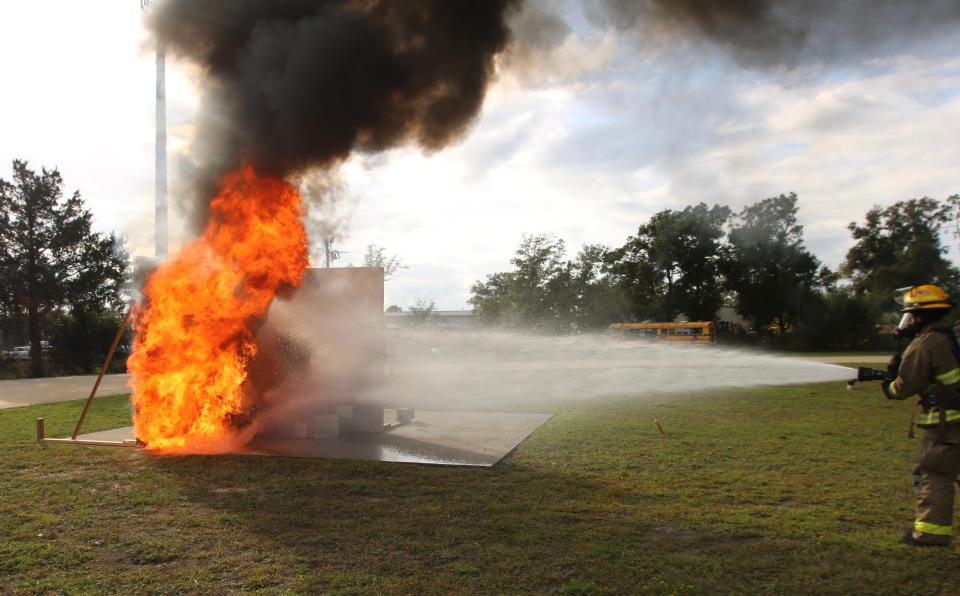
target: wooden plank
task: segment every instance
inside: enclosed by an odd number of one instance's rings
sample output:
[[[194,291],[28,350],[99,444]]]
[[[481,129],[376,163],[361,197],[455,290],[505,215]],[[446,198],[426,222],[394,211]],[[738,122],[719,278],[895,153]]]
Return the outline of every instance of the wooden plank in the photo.
[[[127,447],[138,447],[142,446],[138,442],[133,440],[117,441],[94,440],[63,438],[44,438],[39,440],[43,443],[64,444],[98,446]]]

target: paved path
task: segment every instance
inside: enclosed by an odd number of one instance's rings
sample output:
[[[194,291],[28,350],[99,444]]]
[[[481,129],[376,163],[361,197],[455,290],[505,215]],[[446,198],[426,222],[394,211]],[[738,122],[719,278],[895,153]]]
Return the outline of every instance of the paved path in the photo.
[[[6,408],[76,399],[88,398],[96,379],[96,375],[80,376],[10,380],[0,381],[0,408]],[[130,374],[105,375],[97,394],[99,396],[129,394],[130,390],[127,384]]]

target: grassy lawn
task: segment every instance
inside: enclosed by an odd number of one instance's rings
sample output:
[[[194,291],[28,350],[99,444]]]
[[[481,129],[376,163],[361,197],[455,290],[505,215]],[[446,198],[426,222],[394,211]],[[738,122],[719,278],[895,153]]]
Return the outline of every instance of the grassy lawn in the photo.
[[[957,550],[913,550],[895,541],[912,519],[911,459],[915,443],[904,437],[911,405],[884,401],[875,385],[848,392],[842,383],[783,388],[762,388],[677,397],[616,398],[553,405],[556,415],[494,470],[262,457],[159,457],[131,449],[37,445],[33,440],[35,417],[46,416],[49,435],[67,435],[82,403],[69,402],[0,411],[0,592],[47,593],[213,592],[244,591],[303,593],[792,593],[955,593],[960,582]],[[125,397],[99,399],[86,430],[116,427],[130,416]],[[660,418],[670,436],[661,438],[652,419]],[[544,404],[529,403],[526,409],[543,410]]]

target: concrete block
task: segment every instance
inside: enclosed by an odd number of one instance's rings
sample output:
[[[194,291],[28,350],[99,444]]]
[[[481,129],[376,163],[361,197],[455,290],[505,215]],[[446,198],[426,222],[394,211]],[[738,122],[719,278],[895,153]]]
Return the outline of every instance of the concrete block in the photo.
[[[383,432],[384,418],[384,409],[382,405],[354,405],[349,427],[352,432]]]
[[[288,428],[292,432],[292,436],[296,438],[308,438],[310,433],[310,426],[307,420],[295,420]]]
[[[314,415],[312,418],[312,423],[310,431],[310,438],[329,438],[338,436],[340,432],[340,417],[336,414],[324,414],[322,415]]]

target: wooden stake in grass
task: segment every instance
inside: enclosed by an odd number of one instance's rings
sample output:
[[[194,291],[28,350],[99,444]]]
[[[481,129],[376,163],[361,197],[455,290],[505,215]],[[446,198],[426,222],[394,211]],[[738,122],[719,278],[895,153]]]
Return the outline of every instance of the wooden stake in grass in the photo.
[[[654,423],[655,423],[661,435],[666,437],[667,435],[659,419],[654,419]]]

